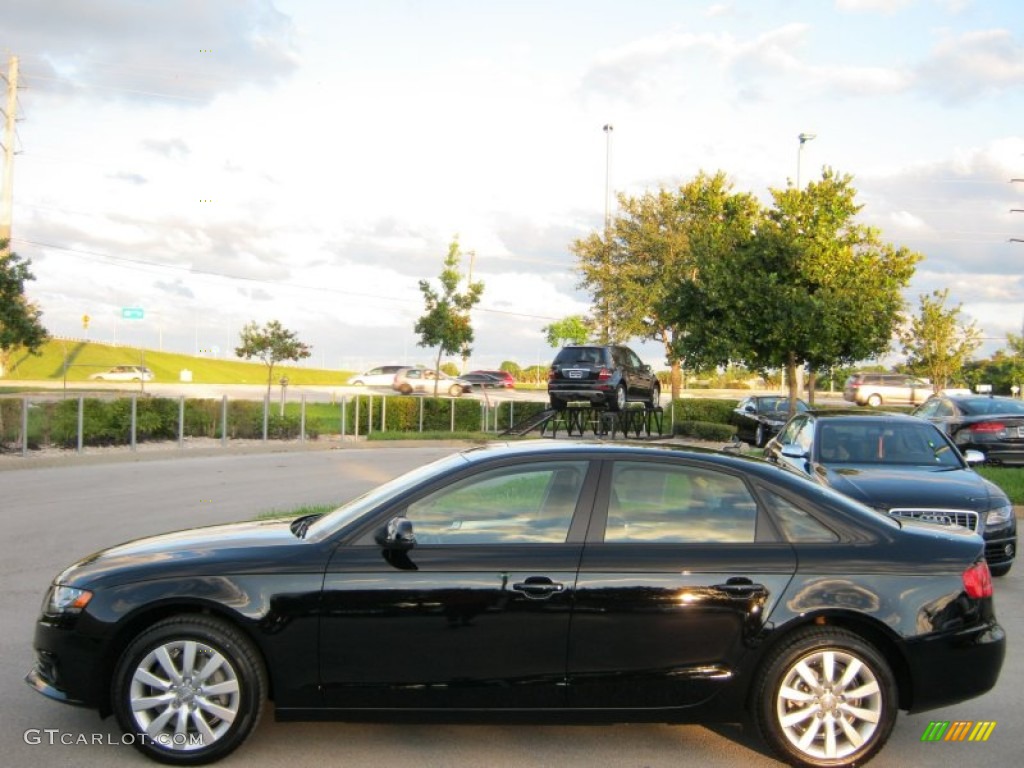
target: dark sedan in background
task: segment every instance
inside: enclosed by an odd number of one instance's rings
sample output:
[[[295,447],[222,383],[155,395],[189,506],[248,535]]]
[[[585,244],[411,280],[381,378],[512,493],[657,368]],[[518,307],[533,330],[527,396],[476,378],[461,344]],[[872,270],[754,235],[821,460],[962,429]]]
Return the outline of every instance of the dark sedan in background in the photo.
[[[400,477],[324,516],[219,526],[151,537],[98,552],[59,572],[46,595],[35,633],[36,663],[26,680],[43,695],[115,714],[127,740],[152,758],[175,764],[207,763],[231,753],[253,730],[269,697],[277,719],[428,719],[553,722],[752,722],[777,756],[799,766],[852,766],[867,762],[886,742],[900,709],[923,711],[982,695],[996,684],[1005,654],[1005,635],[995,616],[992,581],[977,534],[878,515],[860,504],[754,458],[645,446],[536,441],[459,453]],[[306,761],[300,740],[291,748],[295,762]]]
[[[980,395],[935,395],[913,411],[912,415],[929,420],[945,431],[961,450],[973,449],[983,453],[987,464],[1024,466],[1024,401],[1007,397]]]
[[[928,422],[906,414],[872,414],[813,411],[795,416],[764,450],[770,462],[779,463],[889,515],[916,518],[940,525],[965,527],[983,534],[987,560],[994,576],[1004,576],[1014,563],[1017,540],[1017,526],[1013,508],[1004,491],[972,470],[962,454],[942,431]]]
[[[731,422],[737,429],[737,439],[750,443],[759,448],[764,446],[767,441],[778,433],[790,418],[789,397],[773,395],[771,396],[750,396],[741,401],[734,410]],[[795,412],[803,412],[809,410],[809,405],[798,398],[795,402]]]

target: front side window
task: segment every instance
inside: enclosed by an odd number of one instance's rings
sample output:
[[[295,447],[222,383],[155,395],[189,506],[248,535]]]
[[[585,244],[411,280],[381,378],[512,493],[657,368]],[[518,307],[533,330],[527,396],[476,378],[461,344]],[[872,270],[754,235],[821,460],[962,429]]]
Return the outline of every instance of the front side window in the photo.
[[[556,543],[565,542],[588,467],[586,460],[518,465],[489,470],[453,483],[409,505],[405,514],[412,522],[418,544],[467,544]]]
[[[753,543],[756,535],[757,506],[745,483],[737,476],[696,467],[627,462],[617,462],[613,469],[604,542],[719,543]]]

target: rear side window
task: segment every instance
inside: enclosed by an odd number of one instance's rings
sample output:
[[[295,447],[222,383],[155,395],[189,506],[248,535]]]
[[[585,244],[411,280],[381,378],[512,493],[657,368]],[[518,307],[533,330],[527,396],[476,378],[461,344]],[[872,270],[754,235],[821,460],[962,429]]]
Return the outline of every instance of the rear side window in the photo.
[[[739,477],[725,473],[694,467],[671,465],[653,466],[648,463],[617,462],[613,470],[604,542],[719,543],[753,543],[756,539],[757,506],[747,486]]]
[[[781,496],[771,491],[764,491],[763,497],[772,515],[782,532],[785,539],[790,542],[831,542],[838,541],[838,536],[832,531],[807,512]]]

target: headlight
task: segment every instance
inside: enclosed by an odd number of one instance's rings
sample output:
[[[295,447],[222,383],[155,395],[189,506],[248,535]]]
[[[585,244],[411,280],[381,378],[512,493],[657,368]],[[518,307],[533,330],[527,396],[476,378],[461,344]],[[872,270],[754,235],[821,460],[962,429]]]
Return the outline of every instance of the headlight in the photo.
[[[43,608],[44,613],[50,615],[76,614],[81,612],[92,598],[92,592],[83,589],[60,585],[53,585],[48,591]]]
[[[1012,506],[1008,503],[992,509],[986,513],[985,522],[986,526],[996,526],[1008,523],[1012,518],[1014,511]]]

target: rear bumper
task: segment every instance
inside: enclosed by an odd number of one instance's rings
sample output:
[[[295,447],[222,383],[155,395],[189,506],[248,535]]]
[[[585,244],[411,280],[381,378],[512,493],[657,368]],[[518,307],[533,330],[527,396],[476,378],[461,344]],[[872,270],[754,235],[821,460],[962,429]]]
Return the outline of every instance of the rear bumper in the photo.
[[[909,712],[920,712],[949,705],[980,696],[995,687],[1005,657],[1006,641],[1005,632],[999,624],[994,622],[987,626],[907,643],[908,659],[913,684]]]

